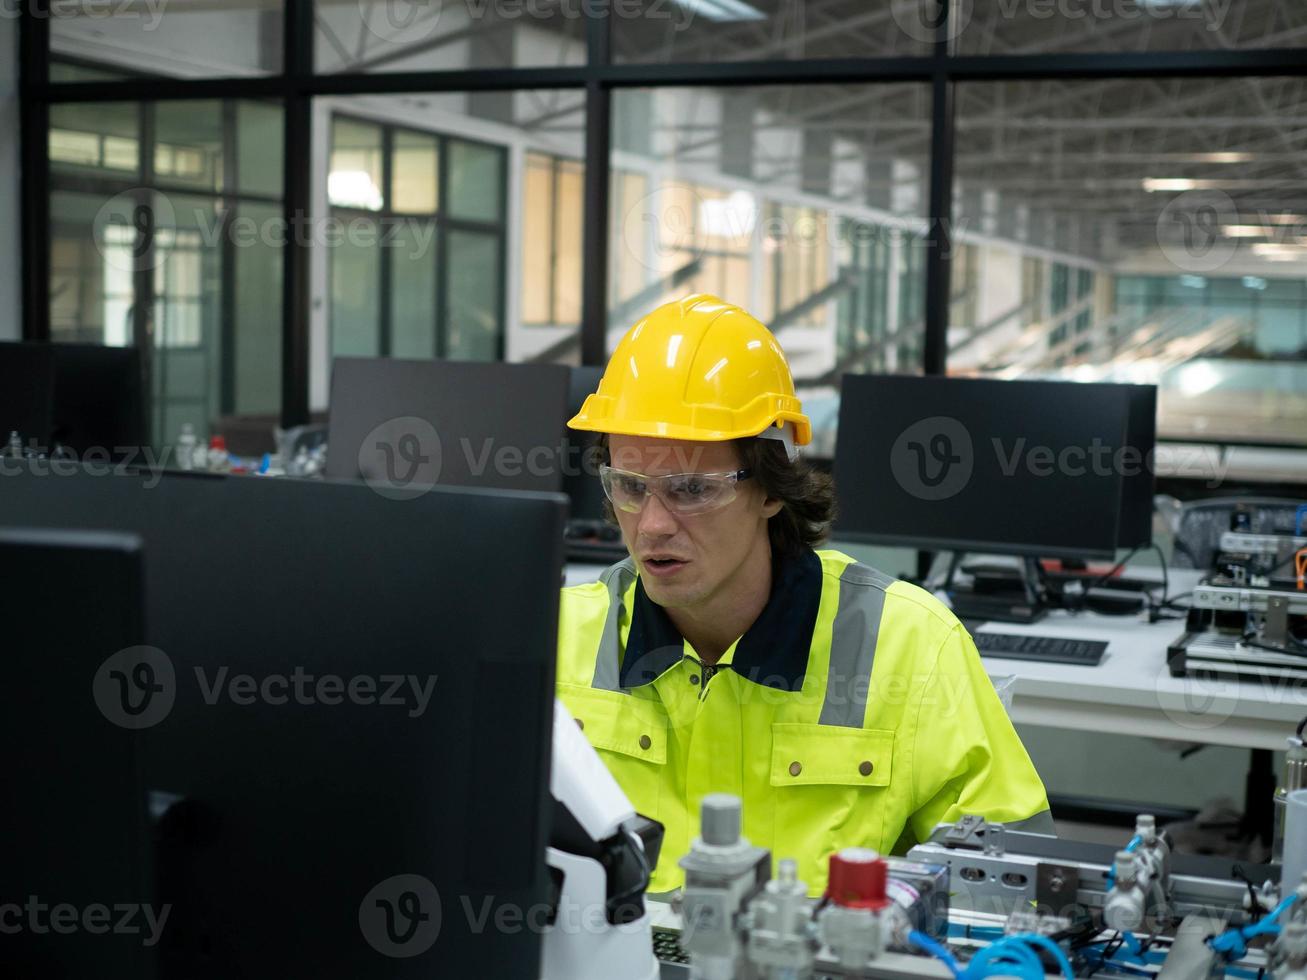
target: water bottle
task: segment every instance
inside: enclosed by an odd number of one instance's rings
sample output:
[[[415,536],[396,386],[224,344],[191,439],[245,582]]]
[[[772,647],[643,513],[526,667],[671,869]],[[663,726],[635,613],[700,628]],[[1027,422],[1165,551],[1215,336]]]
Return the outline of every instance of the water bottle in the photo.
[[[177,464],[180,469],[189,471],[194,469],[197,440],[194,427],[191,423],[184,423],[181,428],[181,432],[177,444]]]
[[[211,437],[208,453],[208,469],[212,472],[227,472],[230,468],[230,456],[227,449],[225,437],[221,435],[215,435]]]
[[[17,431],[11,431],[8,441],[6,455],[12,458],[23,458],[23,448],[22,441]]]

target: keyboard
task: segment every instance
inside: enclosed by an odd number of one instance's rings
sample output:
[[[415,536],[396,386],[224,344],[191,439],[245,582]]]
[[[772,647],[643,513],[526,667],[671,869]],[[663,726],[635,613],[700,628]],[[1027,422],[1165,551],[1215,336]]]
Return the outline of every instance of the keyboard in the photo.
[[[652,931],[653,941],[653,949],[656,957],[661,963],[689,964],[689,957],[679,943],[679,930],[654,927]]]
[[[628,555],[618,528],[603,521],[577,520],[568,521],[565,532],[565,555],[567,561],[572,562],[610,565],[625,559]]]
[[[1072,639],[1059,637],[985,632],[973,632],[973,638],[980,654],[984,657],[990,657],[1094,667],[1099,665],[1108,646],[1106,641]]]

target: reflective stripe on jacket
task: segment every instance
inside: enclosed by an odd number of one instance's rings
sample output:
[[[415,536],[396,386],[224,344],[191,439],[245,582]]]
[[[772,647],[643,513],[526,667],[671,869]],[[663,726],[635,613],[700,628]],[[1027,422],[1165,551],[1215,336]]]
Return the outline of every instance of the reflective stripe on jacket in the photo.
[[[1012,824],[1042,813],[1040,829],[1052,830],[1044,788],[982,665],[970,636],[948,609],[925,590],[891,578],[836,551],[820,551],[776,566],[770,599],[754,625],[711,667],[704,666],[664,611],[646,596],[630,559],[606,569],[599,581],[562,590],[557,692],[639,811],[665,825],[665,839],[651,891],[665,892],[683,883],[678,862],[697,833],[699,800],[710,792],[728,792],[743,798],[745,834],[753,843],[771,849],[774,860],[793,856],[811,893],[824,891],[829,854],[847,846],[899,852],[929,835],[935,826],[969,813]]]

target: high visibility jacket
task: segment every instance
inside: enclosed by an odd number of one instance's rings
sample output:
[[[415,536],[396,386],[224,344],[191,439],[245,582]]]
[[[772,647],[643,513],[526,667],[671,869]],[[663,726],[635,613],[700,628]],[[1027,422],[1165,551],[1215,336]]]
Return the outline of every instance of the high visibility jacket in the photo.
[[[948,609],[926,591],[891,578],[834,550],[776,563],[770,599],[753,626],[712,666],[705,666],[662,609],[647,597],[630,559],[606,569],[599,581],[562,590],[557,692],[639,812],[664,824],[666,834],[650,891],[665,892],[684,884],[679,862],[698,832],[700,800],[708,793],[727,792],[743,798],[743,834],[778,859],[793,857],[812,894],[824,892],[829,855],[849,845],[900,853],[944,823],[970,814],[1052,830],[1044,788],[986,674],[971,638]]]

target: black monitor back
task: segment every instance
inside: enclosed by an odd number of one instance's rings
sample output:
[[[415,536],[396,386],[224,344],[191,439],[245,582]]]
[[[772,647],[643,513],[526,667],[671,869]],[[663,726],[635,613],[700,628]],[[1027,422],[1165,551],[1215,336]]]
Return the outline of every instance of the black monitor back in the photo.
[[[416,977],[487,969],[508,978],[537,975],[540,935],[527,928],[510,935],[484,925],[502,906],[525,911],[544,901],[551,704],[565,499],[560,496],[438,489],[393,501],[362,485],[190,475],[82,476],[9,475],[0,480],[0,512],[11,526],[119,529],[140,535],[146,553],[147,643],[166,654],[175,678],[173,704],[150,729],[144,766],[148,790],[174,801],[153,828],[159,900],[174,906],[158,954],[162,979],[305,975]],[[377,951],[406,952],[383,928],[385,914],[394,917],[394,936],[422,945],[439,926],[431,947],[408,959]],[[80,577],[49,585],[54,591],[89,587]],[[402,917],[416,896],[426,920]],[[88,694],[90,678],[68,689],[70,698]]]
[[[839,503],[836,536],[894,545],[1060,557],[1113,557],[1118,546],[1130,547],[1150,541],[1154,388],[1117,384],[861,375],[844,376],[834,473]]]
[[[147,445],[149,441],[141,358],[138,349],[76,344],[54,344],[56,380],[51,441],[73,449],[80,456],[92,449],[102,449],[115,458],[121,458],[134,449]]]
[[[596,437],[588,433],[566,430],[567,464],[564,490],[572,501],[571,517],[582,520],[598,521],[603,519],[605,498],[597,469],[597,461],[589,450],[594,446]],[[587,396],[596,391],[604,368],[588,366],[571,368],[567,412],[564,422],[579,413]]]
[[[0,947],[0,968],[6,977],[151,977],[150,926],[141,910],[124,929],[109,929],[122,921],[122,906],[160,908],[152,897],[141,745],[147,733],[112,724],[99,707],[92,683],[104,661],[145,641],[141,540],[134,535],[0,528],[0,567],[8,570],[0,597],[5,682],[0,687],[0,739],[6,747],[6,805],[0,808],[0,865],[4,870],[3,902],[33,905],[19,914]],[[53,931],[51,917],[59,907],[76,909],[76,928]]]
[[[80,344],[0,342],[0,433],[6,440],[11,431],[17,431],[24,444],[47,450],[58,444],[74,450],[79,456],[95,449],[117,458],[127,455],[126,451],[147,445],[148,439],[141,358],[137,349]]]
[[[50,344],[3,342],[0,346],[0,440],[7,444],[11,432],[16,432],[25,445],[35,439],[41,447],[46,445],[53,426],[52,417],[54,394],[54,359]]]
[[[490,363],[432,360],[338,358],[333,362],[326,475],[336,478],[363,479],[375,485],[407,486],[411,483],[559,492],[564,488],[559,423],[567,408],[569,372],[563,365]]]

